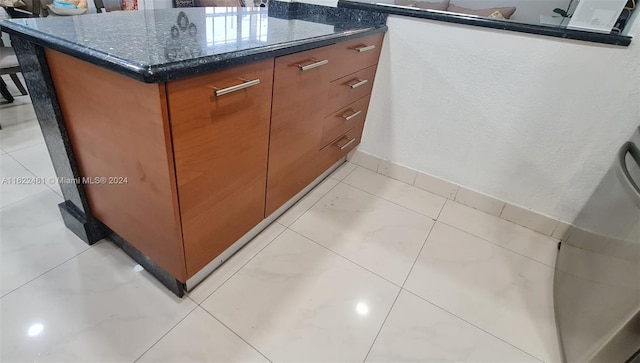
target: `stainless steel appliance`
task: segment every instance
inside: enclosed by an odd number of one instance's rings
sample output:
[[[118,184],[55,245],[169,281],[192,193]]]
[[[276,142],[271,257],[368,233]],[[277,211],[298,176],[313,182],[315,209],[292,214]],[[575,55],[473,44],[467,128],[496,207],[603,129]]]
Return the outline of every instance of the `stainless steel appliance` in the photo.
[[[559,246],[554,283],[554,301],[557,329],[564,357],[567,362],[640,362],[640,127],[630,140],[620,148],[613,164],[573,223],[574,225],[564,237]]]

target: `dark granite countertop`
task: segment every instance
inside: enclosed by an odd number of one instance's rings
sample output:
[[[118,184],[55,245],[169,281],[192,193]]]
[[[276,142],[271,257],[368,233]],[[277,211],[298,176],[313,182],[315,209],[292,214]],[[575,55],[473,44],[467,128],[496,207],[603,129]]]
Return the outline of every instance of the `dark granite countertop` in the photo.
[[[440,11],[422,9],[414,7],[394,5],[394,0],[338,0],[338,8],[352,9],[413,17],[476,26],[548,36],[607,44],[626,46],[630,44],[632,37],[614,33],[606,34],[577,30],[567,29],[566,27],[536,24],[513,22],[515,21],[493,19],[471,15]]]
[[[36,44],[68,54],[145,82],[162,82],[281,55],[288,54],[374,33],[386,31],[386,15],[363,11],[322,7],[311,5],[302,11],[295,3],[274,2],[272,8],[187,8],[115,12],[104,14],[86,14],[81,16],[22,19],[12,19],[1,22],[0,27],[13,36],[25,37]]]

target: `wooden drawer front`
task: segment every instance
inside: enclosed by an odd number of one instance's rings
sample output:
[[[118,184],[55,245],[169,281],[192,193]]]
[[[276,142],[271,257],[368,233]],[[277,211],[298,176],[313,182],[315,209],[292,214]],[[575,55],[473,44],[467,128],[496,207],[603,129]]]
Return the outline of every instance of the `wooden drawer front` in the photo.
[[[188,277],[192,276],[263,219],[273,72],[273,59],[169,83],[168,90],[178,188]]]
[[[360,143],[364,126],[364,122],[360,122],[351,129],[328,145],[320,151],[319,164],[323,171],[330,167],[352,150]]]
[[[328,116],[338,111],[345,106],[369,94],[372,88],[376,70],[376,66],[372,66],[334,81],[330,83],[328,108],[327,106],[325,116]]]
[[[331,80],[334,80],[368,67],[377,64],[381,49],[384,34],[377,34],[360,38],[338,43],[332,46],[330,58],[340,61],[335,61],[331,71]]]
[[[325,146],[348,131],[356,125],[364,122],[367,112],[370,99],[370,95],[368,95],[341,109],[337,112],[329,116],[324,119],[322,139],[321,144],[321,148]]]
[[[314,180],[319,172],[316,160],[322,133],[322,124],[327,103],[327,96],[329,87],[328,66],[324,65],[303,71],[296,64],[309,64],[315,61],[322,60],[327,51],[326,47],[277,58],[275,64],[273,99],[267,189],[265,216],[269,215]]]

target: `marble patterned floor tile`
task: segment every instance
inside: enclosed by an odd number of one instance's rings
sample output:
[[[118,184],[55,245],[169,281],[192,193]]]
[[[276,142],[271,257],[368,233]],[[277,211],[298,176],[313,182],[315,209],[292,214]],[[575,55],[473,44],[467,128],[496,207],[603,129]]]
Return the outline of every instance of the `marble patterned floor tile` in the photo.
[[[293,224],[290,228],[295,231],[391,281],[399,286],[403,284],[433,224],[433,220],[425,216],[407,209],[348,185],[340,183]]]
[[[561,361],[556,334],[552,295],[554,269],[437,221],[406,283],[404,288],[432,303],[536,357],[547,362]]]
[[[49,189],[21,201],[0,209],[0,229],[1,233],[0,246],[0,297],[26,283],[85,250],[90,247],[64,226],[57,204],[64,200]]]
[[[501,246],[520,254],[552,267],[555,266],[558,240],[489,214],[449,200],[445,205],[438,220],[442,222]]]
[[[44,138],[37,120],[30,120],[4,127],[0,131],[0,147],[7,152],[14,151],[26,147],[44,143]]]
[[[183,320],[139,359],[135,363],[154,362],[164,362],[168,363],[183,362],[223,362],[227,363],[236,362],[270,362],[267,359],[200,307],[197,307]]]
[[[11,156],[32,173],[35,175],[46,179],[46,184],[59,195],[63,196],[59,185],[56,180],[57,179],[57,175],[54,169],[46,144],[38,144],[11,152]]]
[[[171,293],[144,270],[133,269],[137,264],[122,251],[107,241],[101,241],[86,251],[0,299],[0,313],[2,317],[0,361],[5,362],[98,362],[131,362],[140,356],[191,311],[197,306],[190,298],[180,299]]]
[[[292,224],[328,192],[340,182],[336,179],[332,178],[326,178],[284,213],[277,219],[277,222],[287,227]]]
[[[232,330],[272,361],[307,362],[362,362],[375,338],[398,293],[399,288],[292,231],[286,230],[201,305]]]
[[[215,270],[203,281],[191,291],[188,296],[198,303],[202,302],[210,295],[221,286],[243,266],[287,228],[278,223],[274,222],[265,229]]]
[[[387,176],[382,175],[360,167],[358,168],[345,178],[343,182],[350,185],[363,190],[417,212],[436,220],[446,200],[447,199],[426,191]]]
[[[511,363],[522,362],[541,362],[532,356],[493,336],[404,290],[402,290],[367,358],[366,362],[507,362]]]
[[[50,190],[46,184],[41,184],[35,183],[35,176],[20,164],[8,154],[0,155],[0,208],[25,199],[36,194],[46,190]]]

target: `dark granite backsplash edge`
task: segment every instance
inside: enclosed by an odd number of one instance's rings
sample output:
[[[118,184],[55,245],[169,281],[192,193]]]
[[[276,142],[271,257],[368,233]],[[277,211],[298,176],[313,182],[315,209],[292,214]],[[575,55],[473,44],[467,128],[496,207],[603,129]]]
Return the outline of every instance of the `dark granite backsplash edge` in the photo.
[[[333,7],[304,3],[279,1],[275,0],[270,2],[268,9],[269,16],[284,19],[296,18],[302,15],[306,18],[313,18],[314,16],[326,23],[334,23],[348,21],[355,21],[363,24],[376,25],[385,25],[387,20],[388,14],[381,12]]]
[[[388,31],[386,25],[381,24],[373,25],[369,28],[356,29],[328,35],[279,44],[274,46],[260,47],[246,50],[208,56],[156,66],[144,66],[97,51],[51,36],[45,37],[29,28],[9,22],[0,22],[0,30],[9,33],[11,37],[18,36],[36,44],[77,58],[116,72],[131,78],[148,83],[158,83],[187,77],[270,58],[294,53],[316,48],[355,38]]]
[[[494,19],[471,16],[463,14],[441,13],[406,7],[389,6],[377,4],[373,2],[367,2],[344,0],[338,0],[338,8],[367,11],[412,17],[481,27],[511,31],[547,36],[621,46],[628,46],[632,39],[632,37],[616,34],[604,34],[570,29],[540,25],[514,22]]]

